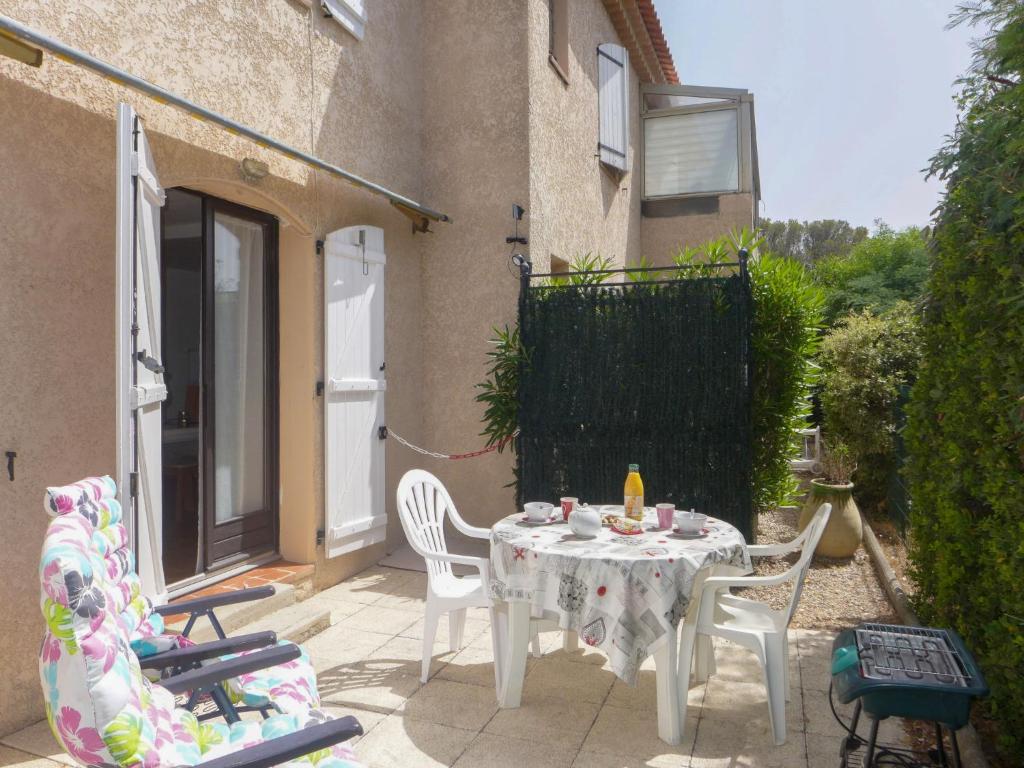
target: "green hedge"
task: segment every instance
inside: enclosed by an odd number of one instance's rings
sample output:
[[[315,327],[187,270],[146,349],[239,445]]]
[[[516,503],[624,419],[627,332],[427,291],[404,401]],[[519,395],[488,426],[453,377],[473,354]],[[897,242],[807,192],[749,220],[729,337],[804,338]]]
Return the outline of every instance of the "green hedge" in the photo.
[[[910,382],[917,368],[920,357],[919,324],[908,302],[900,302],[884,315],[874,315],[867,312],[846,317],[824,337],[820,356],[822,371],[820,401],[823,415],[826,441],[840,441],[850,449],[857,467],[854,477],[856,499],[863,509],[876,508],[885,497],[890,470],[896,460],[894,451],[895,407],[901,386]]]
[[[928,303],[924,317],[924,356],[910,404],[907,440],[912,500],[912,556],[918,589],[917,609],[926,623],[956,627],[979,660],[993,691],[987,711],[998,720],[1001,747],[1016,765],[1024,761],[1024,513],[1024,85],[1024,4],[1007,0],[988,0],[969,12],[971,18],[996,31],[981,44],[974,68],[964,83],[961,118],[954,136],[934,160],[933,170],[947,180],[947,192],[937,215]]]

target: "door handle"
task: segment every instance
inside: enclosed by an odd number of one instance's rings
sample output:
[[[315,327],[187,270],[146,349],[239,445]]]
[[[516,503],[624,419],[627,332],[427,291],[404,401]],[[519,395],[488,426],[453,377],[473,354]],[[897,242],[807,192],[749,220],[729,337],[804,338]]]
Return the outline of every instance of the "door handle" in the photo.
[[[165,370],[164,366],[157,360],[147,354],[147,350],[144,349],[137,352],[136,359],[147,369],[156,374],[163,374]]]

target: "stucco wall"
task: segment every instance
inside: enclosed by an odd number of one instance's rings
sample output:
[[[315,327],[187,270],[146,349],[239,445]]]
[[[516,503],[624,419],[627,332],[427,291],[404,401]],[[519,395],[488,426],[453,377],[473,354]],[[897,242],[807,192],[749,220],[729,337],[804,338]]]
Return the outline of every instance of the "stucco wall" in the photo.
[[[548,20],[545,0],[529,0],[525,17],[521,5],[459,2],[436,6],[426,19],[424,72],[448,74],[425,83],[424,137],[425,197],[444,200],[456,223],[432,236],[424,264],[424,429],[434,450],[463,451],[481,446],[481,406],[474,402],[475,384],[484,378],[491,327],[515,323],[518,282],[508,260],[512,250],[503,240],[512,233],[511,204],[524,205],[528,214],[518,229],[531,240],[528,249],[538,271],[547,268],[551,254],[566,258],[589,251],[612,257],[620,264],[640,254],[639,187],[634,171],[619,179],[605,172],[596,158],[598,124],[596,47],[601,42],[617,42],[615,31],[600,0],[576,0],[569,5],[570,82],[566,84],[548,62]],[[441,476],[464,517],[484,526],[513,510],[512,459],[508,452],[453,463],[420,458],[419,464]],[[635,75],[631,73],[631,99],[635,107],[639,91]],[[631,153],[639,133],[638,117],[633,117]]]
[[[0,451],[17,450],[14,481],[0,475],[0,508],[5,534],[0,537],[0,623],[0,734],[37,719],[43,714],[36,659],[44,625],[38,605],[38,566],[41,542],[47,519],[43,506],[44,488],[98,472],[115,472],[113,373],[114,265],[113,189],[98,171],[114,166],[114,122],[59,102],[0,74],[0,103],[20,107],[6,110],[0,133],[0,275]],[[66,153],[46,149],[70,146],[72,134],[80,146],[90,148],[69,167]],[[94,222],[108,220],[111,225],[101,231]]]
[[[587,252],[612,258],[618,267],[638,259],[640,251],[640,174],[637,166],[639,139],[639,82],[634,70],[629,70],[630,124],[629,172],[621,176],[604,168],[597,157],[599,126],[597,47],[603,43],[621,43],[601,0],[575,0],[568,4],[569,52],[568,83],[548,61],[548,0],[529,0],[529,138],[531,151],[529,212],[530,218],[530,251],[537,271],[547,271],[552,254],[566,261]]]
[[[641,221],[641,242],[642,252],[651,264],[662,265],[672,264],[672,255],[682,247],[694,246],[737,230],[753,227],[756,213],[752,195],[748,193],[719,195],[716,202],[713,198],[704,199],[708,203],[717,202],[717,211],[704,213],[695,205],[695,212],[691,213],[656,218],[644,216]]]
[[[422,440],[422,350],[419,340],[422,235],[412,235],[408,220],[383,200],[255,146],[107,82],[48,56],[41,71],[0,59],[0,101],[6,108],[0,124],[0,274],[0,361],[0,450],[18,450],[15,482],[0,481],[0,505],[6,529],[19,531],[19,537],[0,538],[0,688],[0,735],[43,716],[35,661],[42,630],[36,574],[39,549],[47,518],[41,507],[44,487],[115,470],[114,383],[114,116],[118,99],[132,102],[144,119],[162,181],[168,186],[184,184],[269,211],[282,218],[282,309],[291,312],[281,331],[296,336],[282,339],[282,417],[310,425],[283,436],[295,446],[304,430],[310,449],[282,457],[282,524],[304,528],[281,540],[292,557],[311,560],[323,557],[311,542],[323,522],[322,405],[313,388],[322,371],[322,262],[314,253],[313,240],[338,227],[367,224],[383,227],[388,254],[386,330],[389,382],[388,411],[411,439]],[[88,1],[73,7],[20,0],[0,0],[1,12],[251,126],[414,197],[421,195],[420,2],[385,0],[375,3],[366,39],[360,43],[334,23],[292,0],[267,3],[258,14],[247,1],[165,6],[155,14],[150,3]],[[383,544],[357,555],[334,559],[320,569],[320,580],[341,578],[383,555]],[[271,175],[251,188],[241,180],[238,162],[247,155],[267,161]],[[410,457],[389,449],[386,484],[392,489]],[[388,533],[401,536],[397,522]]]
[[[431,449],[456,453],[482,446],[479,404],[474,402],[474,384],[483,379],[491,327],[515,321],[518,282],[508,269],[509,248],[504,237],[512,233],[511,205],[529,205],[527,172],[531,158],[528,142],[526,27],[519,4],[455,0],[433,3],[423,19],[424,60],[423,158],[426,199],[441,201],[455,222],[438,226],[424,239],[422,337],[424,362],[423,403],[424,433]],[[511,474],[508,453],[455,462],[446,462],[415,456],[416,464],[441,476],[460,511],[470,521],[484,523],[508,509],[512,495],[505,486]],[[393,428],[404,433],[408,427],[396,418],[389,419]]]

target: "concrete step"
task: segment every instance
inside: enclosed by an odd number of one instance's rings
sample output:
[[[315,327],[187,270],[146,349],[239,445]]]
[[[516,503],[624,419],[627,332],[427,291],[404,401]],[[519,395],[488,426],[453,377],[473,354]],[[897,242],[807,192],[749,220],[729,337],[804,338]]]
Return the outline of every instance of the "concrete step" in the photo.
[[[303,586],[284,583],[276,583],[274,596],[255,601],[226,606],[216,609],[215,613],[225,632],[229,636],[235,635],[254,630],[243,629],[272,615],[296,605],[299,598],[297,592]],[[196,642],[205,642],[217,639],[210,622],[205,618],[199,618],[189,637]],[[180,631],[185,625],[187,618],[167,625],[171,631]]]
[[[317,606],[313,603],[300,601],[264,616],[240,628],[236,634],[244,634],[270,630],[276,632],[279,641],[284,640],[296,643],[300,643],[330,627],[331,609]]]

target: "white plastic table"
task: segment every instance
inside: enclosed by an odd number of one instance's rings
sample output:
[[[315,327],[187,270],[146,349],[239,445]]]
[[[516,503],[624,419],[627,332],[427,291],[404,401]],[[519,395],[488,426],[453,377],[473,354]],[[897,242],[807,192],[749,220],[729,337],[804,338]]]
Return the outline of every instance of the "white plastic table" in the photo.
[[[634,686],[641,664],[649,656],[655,657],[659,736],[669,744],[680,744],[685,717],[692,637],[682,645],[686,658],[677,658],[677,630],[682,620],[695,621],[702,581],[720,566],[732,572],[750,572],[751,566],[744,536],[730,524],[710,517],[701,538],[686,538],[657,529],[654,509],[647,509],[642,534],[625,536],[604,527],[594,539],[577,538],[562,522],[542,526],[525,522],[521,514],[499,520],[491,529],[491,597],[508,604],[507,612],[494,611],[499,706],[510,709],[520,706],[531,618],[554,620],[561,629],[575,631],[585,644],[604,650],[617,677]],[[680,686],[680,671],[686,672]]]

